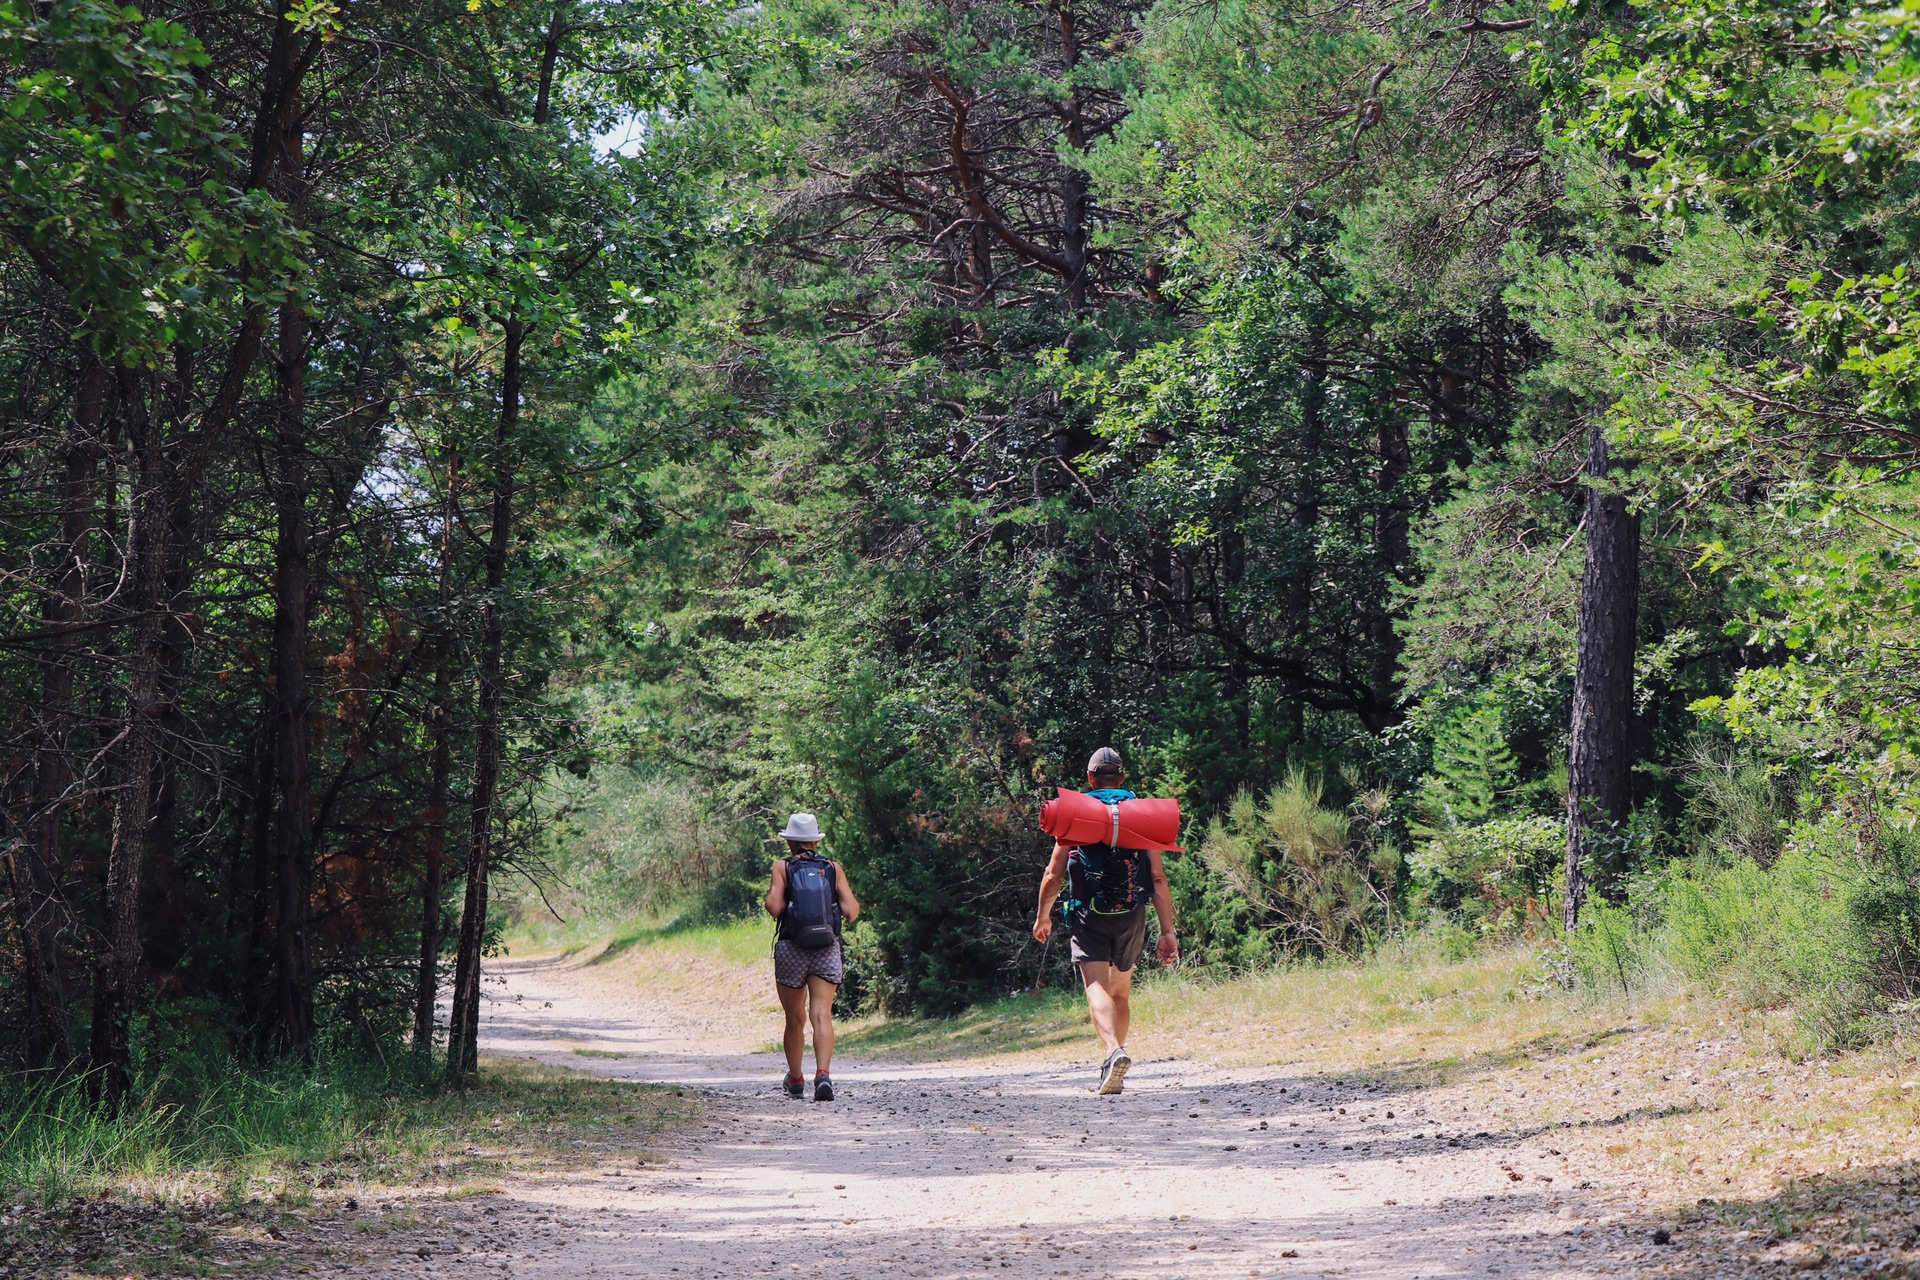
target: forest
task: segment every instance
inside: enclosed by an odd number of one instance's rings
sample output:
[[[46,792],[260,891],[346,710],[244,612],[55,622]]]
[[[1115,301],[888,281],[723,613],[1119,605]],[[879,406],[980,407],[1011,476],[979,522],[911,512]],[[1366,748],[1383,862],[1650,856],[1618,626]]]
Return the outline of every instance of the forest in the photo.
[[[1430,933],[1454,954],[1524,941],[1550,984],[1626,985],[1656,967],[1798,1012],[1811,1045],[1844,1049],[1886,1033],[1920,997],[1920,478],[1920,12],[1907,2],[1304,0],[283,0],[267,6],[0,0],[0,582],[5,861],[0,952],[1,1069],[70,1080],[109,1107],[148,1097],[190,1059],[238,1070],[366,1058],[419,1083],[473,1075],[484,961],[523,916],[750,914],[788,809],[816,811],[866,903],[842,1000],[891,1015],[941,1015],[1049,978],[1028,930],[1040,864],[1037,808],[1102,744],[1124,754],[1135,791],[1182,801],[1188,853],[1168,861],[1190,964],[1221,974],[1358,957],[1392,937]]]

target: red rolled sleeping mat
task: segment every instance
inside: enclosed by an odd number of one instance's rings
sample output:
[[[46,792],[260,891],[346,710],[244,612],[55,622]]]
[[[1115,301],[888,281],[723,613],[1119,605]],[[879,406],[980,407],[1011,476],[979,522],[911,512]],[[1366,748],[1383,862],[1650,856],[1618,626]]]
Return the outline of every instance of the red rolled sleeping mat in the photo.
[[[1177,799],[1132,799],[1110,806],[1089,795],[1061,788],[1056,798],[1043,804],[1040,819],[1041,830],[1065,845],[1107,843],[1117,848],[1182,852],[1178,844],[1180,819]]]

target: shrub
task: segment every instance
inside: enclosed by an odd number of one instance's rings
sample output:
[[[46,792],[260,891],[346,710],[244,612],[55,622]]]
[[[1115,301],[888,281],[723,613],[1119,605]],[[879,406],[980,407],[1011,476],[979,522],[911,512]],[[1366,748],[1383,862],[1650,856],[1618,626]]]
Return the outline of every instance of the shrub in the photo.
[[[1246,935],[1263,937],[1265,949],[1295,953],[1357,955],[1367,940],[1389,924],[1393,916],[1391,892],[1402,862],[1398,850],[1382,838],[1381,825],[1389,797],[1381,791],[1363,793],[1349,813],[1325,807],[1320,781],[1294,770],[1259,803],[1246,791],[1236,797],[1225,817],[1211,825],[1200,847],[1201,858],[1222,884],[1221,907],[1226,909],[1235,899],[1247,905]]]
[[[1408,859],[1415,907],[1457,914],[1484,934],[1509,935],[1553,930],[1567,832],[1562,821],[1538,816],[1498,817],[1468,826],[1455,823],[1424,828],[1426,836]]]
[[[705,801],[686,779],[608,764],[597,767],[585,782],[559,777],[553,784],[562,812],[550,833],[545,862],[558,884],[548,893],[562,913],[600,920],[621,920],[674,909],[691,909],[701,917],[728,918],[753,912],[765,887],[765,859],[749,830]],[[545,905],[536,893],[520,905],[522,916],[541,914]]]
[[[1700,829],[1698,843],[1709,850],[1751,860],[1762,866],[1770,865],[1778,854],[1792,819],[1794,777],[1778,768],[1700,743],[1691,750],[1685,773],[1692,792],[1689,812]]]
[[[1633,912],[1596,902],[1569,943],[1579,976],[1594,988],[1632,989],[1663,964],[1753,1008],[1793,1008],[1811,1047],[1827,1050],[1859,1046],[1876,1037],[1920,991],[1920,841],[1907,831],[1863,834],[1839,815],[1796,825],[1769,867],[1745,856],[1679,863],[1635,888]]]

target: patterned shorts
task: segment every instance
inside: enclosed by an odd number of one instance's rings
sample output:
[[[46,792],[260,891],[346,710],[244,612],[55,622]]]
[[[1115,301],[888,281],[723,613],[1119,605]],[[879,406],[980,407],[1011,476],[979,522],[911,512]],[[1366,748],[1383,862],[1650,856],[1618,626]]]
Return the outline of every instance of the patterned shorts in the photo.
[[[816,949],[801,948],[790,941],[784,939],[776,941],[773,952],[777,985],[790,988],[800,988],[805,986],[809,977],[817,977],[837,986],[843,978],[843,959],[840,941],[836,939],[832,945]]]

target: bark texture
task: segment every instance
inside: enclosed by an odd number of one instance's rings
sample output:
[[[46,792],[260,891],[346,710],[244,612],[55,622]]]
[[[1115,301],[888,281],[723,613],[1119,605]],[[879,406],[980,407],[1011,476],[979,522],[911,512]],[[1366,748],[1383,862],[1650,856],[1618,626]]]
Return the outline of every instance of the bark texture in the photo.
[[[1630,811],[1640,530],[1639,518],[1622,495],[1605,488],[1611,462],[1603,428],[1596,423],[1590,434],[1585,552],[1569,754],[1568,829],[1564,923],[1574,929],[1590,889],[1610,894],[1618,870],[1616,847]]]

